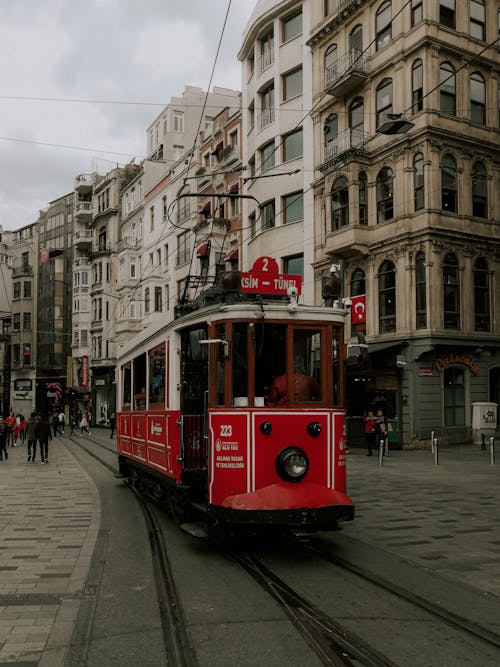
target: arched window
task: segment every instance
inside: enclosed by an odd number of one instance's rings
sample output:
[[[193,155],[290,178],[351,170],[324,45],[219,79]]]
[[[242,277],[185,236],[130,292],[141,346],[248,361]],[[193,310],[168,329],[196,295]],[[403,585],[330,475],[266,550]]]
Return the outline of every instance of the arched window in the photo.
[[[446,426],[463,426],[465,422],[465,377],[463,369],[455,366],[452,366],[444,369],[443,374],[444,421]]]
[[[327,84],[335,80],[337,77],[336,71],[335,71],[338,58],[337,51],[337,44],[331,44],[327,49],[325,53],[325,80]]]
[[[471,176],[472,202],[472,216],[483,218],[488,218],[487,187],[487,174],[486,169],[483,163],[478,161],[473,164]]]
[[[418,153],[414,158],[413,164],[414,170],[414,201],[415,211],[424,208],[425,204],[424,174],[424,159],[422,154]]]
[[[377,222],[380,223],[393,218],[394,214],[393,207],[393,173],[390,168],[384,167],[377,175],[376,185],[377,207]]]
[[[422,59],[417,59],[412,66],[412,112],[415,113],[423,109],[423,68]]]
[[[353,142],[358,138],[360,141],[364,140],[364,99],[359,97],[352,101],[349,107],[349,127],[351,131]]]
[[[445,62],[440,65],[440,111],[446,114],[455,115],[456,111],[456,80],[454,67],[449,62]]]
[[[473,72],[470,78],[470,116],[471,122],[485,124],[486,122],[486,87],[484,77],[478,72]]]
[[[393,103],[392,79],[386,78],[379,85],[376,90],[376,125],[378,127],[387,120],[387,114],[392,113],[393,109],[392,105]]]
[[[352,30],[349,35],[348,41],[349,45],[349,50],[351,54],[355,57],[359,57],[363,50],[362,41],[362,26],[357,24]]]
[[[390,40],[392,36],[392,13],[391,0],[387,0],[381,4],[378,9],[375,16],[376,49],[378,50],[387,44]]]
[[[457,212],[457,169],[455,159],[450,155],[448,154],[443,157],[441,164],[441,198],[442,200],[441,207],[443,211],[452,212]]]
[[[484,0],[470,0],[470,35],[474,38],[484,41],[486,39],[485,16],[485,5]]]
[[[331,114],[329,114],[325,120],[323,127],[323,134],[324,138],[325,146],[327,146],[337,139],[338,133],[338,116],[335,112]]]
[[[386,260],[381,265],[378,277],[379,303],[379,333],[387,333],[396,331],[396,277],[394,264],[390,261]]]
[[[454,253],[448,253],[443,260],[443,303],[444,325],[444,329],[460,329],[460,302],[459,279],[459,270],[457,258]]]
[[[367,176],[365,172],[360,172],[358,178],[358,186],[359,208],[359,224],[368,225],[368,206],[367,191],[368,187],[367,180]]]
[[[426,297],[426,267],[425,256],[423,252],[418,252],[416,255],[415,264],[416,316],[416,328],[419,329],[426,328],[427,324]]]
[[[366,292],[366,283],[365,274],[362,269],[358,268],[353,273],[351,278],[350,293],[352,297],[357,296],[364,295]]]
[[[474,263],[473,270],[474,294],[474,305],[475,331],[490,331],[489,278],[489,273],[487,261],[484,257],[478,257]]]
[[[348,182],[346,177],[342,176],[337,178],[332,187],[332,231],[338,230],[340,228],[349,224],[349,203]]]

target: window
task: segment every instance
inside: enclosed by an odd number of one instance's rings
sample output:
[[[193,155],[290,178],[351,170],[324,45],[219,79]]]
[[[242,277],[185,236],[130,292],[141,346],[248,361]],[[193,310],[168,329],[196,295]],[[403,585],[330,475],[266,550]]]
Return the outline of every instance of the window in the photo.
[[[482,124],[486,124],[486,87],[484,78],[480,73],[474,72],[470,78],[470,105],[471,103],[470,116],[471,122]]]
[[[336,78],[334,70],[338,58],[337,51],[337,44],[330,44],[327,48],[325,52],[324,59],[324,63],[326,79],[328,81],[334,80]]]
[[[270,201],[270,202],[263,204],[261,211],[262,217],[262,229],[264,230],[269,229],[275,227],[275,200]]]
[[[147,315],[150,311],[150,290],[149,288],[145,288],[144,295],[144,311]]]
[[[441,207],[443,211],[452,212],[457,212],[457,171],[455,159],[450,155],[448,154],[443,157],[441,164],[441,198],[442,200]]]
[[[474,305],[475,327],[475,331],[490,331],[490,318],[489,295],[489,273],[487,261],[482,256],[474,262],[473,270],[474,292]]]
[[[324,15],[325,17],[336,12],[339,6],[339,0],[324,0]]]
[[[273,64],[274,60],[274,34],[272,29],[265,34],[261,37],[259,41],[260,45],[260,65],[259,69],[261,73],[267,68]]]
[[[86,330],[82,330],[80,333],[80,343],[82,347],[86,347],[88,344],[88,331]]]
[[[446,426],[463,426],[465,423],[465,386],[464,388],[465,377],[463,369],[452,366],[444,369],[443,374],[444,421]]]
[[[393,218],[393,174],[390,168],[385,167],[378,173],[376,183],[377,207],[377,222],[380,223]]]
[[[188,236],[188,232],[182,234],[177,237],[177,265],[182,264],[188,261],[189,257]]]
[[[153,231],[154,227],[154,206],[151,206],[150,209],[150,231]]]
[[[425,256],[423,252],[419,252],[416,254],[415,265],[415,280],[416,314],[416,328],[419,329],[426,328],[427,324],[426,301],[426,267]]]
[[[160,286],[156,286],[154,292],[154,306],[155,312],[162,312],[162,289]]]
[[[31,317],[31,312],[24,312],[23,315],[23,330],[31,330],[32,327],[31,322],[32,322]]]
[[[14,299],[18,299],[21,298],[21,282],[14,282],[13,285],[13,297]]]
[[[255,122],[255,106],[253,101],[249,104],[248,111],[248,119],[249,129],[253,129]]]
[[[254,238],[256,234],[256,215],[254,211],[253,213],[249,214],[248,219],[249,224],[250,238]]]
[[[161,248],[157,249],[156,252],[157,264],[160,268],[161,264]]]
[[[423,67],[422,60],[418,59],[412,64],[412,112],[415,113],[423,109]]]
[[[392,79],[384,79],[377,88],[376,93],[376,121],[377,127],[381,126],[387,119],[387,115],[392,113],[393,109],[392,105],[393,101],[392,84]]]
[[[330,113],[326,118],[323,127],[323,134],[326,152],[325,159],[329,159],[331,154],[328,149],[331,147],[333,153],[336,144],[338,136],[338,115],[335,113]]]
[[[379,299],[379,333],[382,334],[396,331],[396,277],[394,264],[386,259],[381,266],[378,277]]]
[[[185,132],[184,131],[184,116],[183,112],[178,111],[174,111],[173,114],[174,128],[174,132],[181,133]]]
[[[162,197],[162,215],[164,221],[167,217],[167,197],[166,195]]]
[[[261,165],[261,171],[264,172],[274,167],[275,165],[275,151],[274,140],[273,140],[267,144],[260,150]]]
[[[470,35],[474,38],[484,41],[486,37],[485,18],[485,5],[484,0],[470,0],[469,7],[470,5]]]
[[[366,281],[365,274],[363,270],[358,268],[353,273],[351,279],[351,283],[350,288],[351,292],[351,296],[360,296],[366,294]]]
[[[444,325],[444,329],[459,329],[460,325],[460,305],[459,282],[459,270],[457,258],[454,253],[448,253],[443,260],[443,303]]]
[[[359,208],[359,224],[366,225],[368,224],[368,204],[367,191],[368,187],[367,178],[367,174],[364,172],[360,172],[358,178],[358,186]]]
[[[441,63],[440,70],[440,111],[446,114],[455,115],[456,111],[456,89],[455,70],[449,62]]]
[[[274,86],[272,85],[260,93],[261,113],[259,119],[259,128],[260,130],[274,122],[275,111],[274,106]]]
[[[440,7],[439,20],[440,24],[451,28],[455,28],[456,13],[455,4],[455,0],[440,0]]]
[[[14,344],[13,347],[13,361],[14,365],[19,365],[20,361],[20,345],[18,344]]]
[[[299,13],[287,18],[282,21],[282,41],[285,42],[294,38],[302,33],[302,13]]]
[[[283,146],[283,161],[295,159],[303,155],[303,131],[301,127],[300,129],[296,131],[285,136]]]
[[[349,197],[348,182],[346,177],[342,176],[335,180],[332,189],[332,231],[338,230],[340,228],[349,224]]]
[[[390,40],[392,36],[392,9],[390,0],[387,0],[381,4],[376,13],[375,20],[376,44],[376,50],[378,50],[386,45]]]
[[[303,193],[301,192],[283,196],[283,220],[284,224],[300,221],[304,219],[304,212]]]
[[[130,261],[130,278],[136,278],[137,276],[137,269],[136,258],[131,258]]]
[[[302,254],[283,258],[283,269],[285,274],[298,275],[303,277],[304,273],[304,259]]]
[[[418,153],[414,158],[413,164],[414,176],[414,201],[415,211],[422,209],[425,205],[424,175],[424,159],[422,154]]]
[[[363,50],[362,43],[362,25],[358,25],[354,27],[349,35],[348,42],[350,52],[352,57],[356,58],[360,57]]]
[[[411,0],[411,25],[412,27],[422,21],[423,17],[423,0]]]
[[[286,74],[282,76],[283,86],[283,101],[288,100],[301,94],[302,92],[302,67],[291,72]]]
[[[356,135],[360,140],[364,138],[364,102],[363,98],[356,98],[349,107],[349,127],[352,133],[354,142]]]
[[[22,314],[18,313],[14,313],[13,316],[12,323],[13,321],[13,330],[15,331],[19,331],[21,327],[20,321],[21,323],[20,315]]]
[[[488,218],[487,187],[487,173],[483,163],[478,161],[473,164],[471,177],[472,183],[472,216],[483,218]]]
[[[32,286],[30,281],[25,281],[23,284],[23,295],[25,299],[30,299],[32,296]]]

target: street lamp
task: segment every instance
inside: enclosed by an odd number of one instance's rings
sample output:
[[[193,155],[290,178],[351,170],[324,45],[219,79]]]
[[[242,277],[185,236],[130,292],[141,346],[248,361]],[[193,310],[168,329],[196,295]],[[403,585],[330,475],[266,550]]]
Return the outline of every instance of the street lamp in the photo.
[[[387,120],[380,126],[376,130],[377,133],[388,135],[400,134],[407,133],[415,124],[402,118],[403,114],[401,113],[397,114],[391,113],[387,115]]]

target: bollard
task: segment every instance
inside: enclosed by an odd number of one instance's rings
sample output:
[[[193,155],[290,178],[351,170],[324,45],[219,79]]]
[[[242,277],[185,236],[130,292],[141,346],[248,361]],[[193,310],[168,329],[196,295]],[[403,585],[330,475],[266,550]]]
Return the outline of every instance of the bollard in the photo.
[[[383,465],[384,449],[384,441],[382,438],[379,443],[379,467],[382,467]]]
[[[495,464],[495,439],[492,435],[490,438],[490,464],[493,465]]]
[[[434,453],[434,445],[435,431],[431,431],[431,453]]]
[[[438,465],[439,464],[438,447],[438,438],[435,438],[434,441],[434,465]]]
[[[385,456],[388,456],[389,454],[389,448],[388,435],[387,433],[384,439],[385,444],[384,448],[385,452]]]

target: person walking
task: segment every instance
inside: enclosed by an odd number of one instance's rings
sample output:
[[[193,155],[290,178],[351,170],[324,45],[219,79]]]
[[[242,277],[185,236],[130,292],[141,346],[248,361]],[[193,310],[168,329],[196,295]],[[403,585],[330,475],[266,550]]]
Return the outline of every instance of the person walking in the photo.
[[[37,424],[36,417],[36,413],[32,412],[28,421],[26,424],[26,428],[25,432],[27,440],[28,457],[27,460],[29,463],[30,461],[35,462],[36,456],[37,443],[36,428]]]
[[[0,417],[0,461],[6,460],[8,459],[7,443],[9,436],[9,428],[2,417]]]
[[[58,420],[59,432],[64,435],[65,419],[65,417],[64,412],[61,411],[58,416]]]
[[[49,422],[53,433],[53,436],[56,437],[58,432],[58,413],[52,413],[50,416]]]
[[[372,410],[369,410],[363,418],[365,430],[365,440],[367,447],[367,456],[372,456],[372,450],[375,445],[376,447],[376,439],[377,435],[376,433],[378,421]]]
[[[16,423],[17,415],[14,411],[6,418],[5,422],[8,428],[8,439],[7,446],[14,447],[14,434]]]
[[[43,415],[37,423],[36,428],[36,436],[39,440],[40,446],[41,463],[43,464],[48,463],[48,441],[52,439],[51,427],[47,416]]]
[[[109,420],[111,432],[110,435],[110,439],[112,439],[113,438],[115,433],[116,417],[115,412],[112,412],[112,413]]]
[[[86,413],[84,414],[83,414],[79,424],[81,432],[81,435],[84,435],[84,431],[88,434],[90,435],[90,432],[88,426],[89,425],[87,419],[86,415],[88,413]]]
[[[385,448],[386,443],[387,433],[387,420],[385,416],[383,410],[379,409],[376,416],[377,421],[375,433],[376,437],[376,445],[378,446],[383,439]]]

